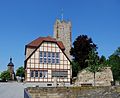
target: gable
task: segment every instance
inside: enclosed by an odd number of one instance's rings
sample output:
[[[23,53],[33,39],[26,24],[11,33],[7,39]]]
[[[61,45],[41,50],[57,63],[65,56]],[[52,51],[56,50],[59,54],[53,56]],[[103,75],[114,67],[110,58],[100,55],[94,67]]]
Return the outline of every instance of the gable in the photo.
[[[39,58],[39,55],[40,51],[51,52],[56,52],[60,53],[60,63],[62,64],[70,64],[70,60],[68,58],[65,54],[63,50],[61,49],[57,43],[51,42],[45,42],[45,41],[41,43],[42,44],[38,46],[40,47],[37,47],[25,61],[25,65],[26,67],[26,63],[29,59],[33,58],[31,59],[35,58]],[[38,61],[35,63],[40,63]],[[64,63],[63,62],[64,59]]]

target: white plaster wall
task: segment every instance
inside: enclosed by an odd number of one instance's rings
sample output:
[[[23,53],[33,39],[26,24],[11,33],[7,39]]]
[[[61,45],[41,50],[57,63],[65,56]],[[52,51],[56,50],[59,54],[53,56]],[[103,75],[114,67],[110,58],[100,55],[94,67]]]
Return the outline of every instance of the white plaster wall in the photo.
[[[27,78],[30,78],[30,70],[28,69],[33,68],[33,69],[36,68],[40,70],[41,69],[46,69],[47,70],[48,68],[48,78],[51,78],[52,71],[49,69],[59,69],[64,70],[64,69],[68,70],[68,77],[70,80],[71,74],[70,69],[71,67],[69,66],[71,66],[69,61],[63,53],[56,43],[50,43],[52,42],[46,43],[48,42],[43,42],[41,45],[30,58],[27,62],[27,69],[28,67],[27,72]],[[60,52],[60,64],[56,64],[55,66],[55,64],[51,65],[53,64],[43,64],[45,65],[41,64],[40,65],[39,58],[39,51],[44,51],[48,52],[46,51],[51,52]],[[43,79],[35,79],[35,81],[43,81]],[[30,81],[30,79],[27,79],[27,81]],[[34,79],[31,79],[31,81],[34,81]],[[65,80],[64,81],[67,81],[67,79],[63,79]],[[51,81],[51,79],[47,79],[50,81]],[[47,81],[45,78],[44,81]],[[48,45],[49,48],[47,48]],[[55,80],[53,79],[52,79],[53,81]],[[60,80],[61,81],[63,81],[64,80]],[[31,65],[30,63],[31,61]],[[59,82],[59,78],[58,80]],[[55,47],[57,48],[54,48]]]

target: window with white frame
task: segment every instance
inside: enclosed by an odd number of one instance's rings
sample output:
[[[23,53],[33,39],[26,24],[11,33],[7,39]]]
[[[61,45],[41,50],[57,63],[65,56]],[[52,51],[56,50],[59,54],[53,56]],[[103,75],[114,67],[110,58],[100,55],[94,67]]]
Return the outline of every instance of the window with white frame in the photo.
[[[52,52],[52,64],[55,64],[55,54],[56,53]]]
[[[35,77],[38,78],[38,71],[36,69],[35,73]]]
[[[43,53],[44,52],[40,51],[40,63],[43,63]]]
[[[39,73],[39,77],[42,78],[42,73],[44,72],[40,71]]]
[[[68,71],[52,71],[52,77],[65,77],[63,78],[67,77],[68,73]]]
[[[48,71],[46,70],[31,70],[30,73],[30,77],[33,78],[47,78],[48,76]]]
[[[34,77],[34,71],[30,71],[30,77]]]
[[[51,52],[48,52],[48,62],[50,65],[51,61]]]
[[[39,77],[42,78],[47,78],[48,74],[48,71],[46,70],[40,70],[39,73]]]
[[[45,52],[41,51],[40,52],[40,63],[44,63],[47,64],[45,63],[52,64],[59,64],[60,62],[60,53],[58,52],[49,52],[43,51]]]
[[[56,63],[59,64],[60,60],[60,58],[59,53],[56,53]]]
[[[44,63],[47,63],[47,52],[44,52]]]

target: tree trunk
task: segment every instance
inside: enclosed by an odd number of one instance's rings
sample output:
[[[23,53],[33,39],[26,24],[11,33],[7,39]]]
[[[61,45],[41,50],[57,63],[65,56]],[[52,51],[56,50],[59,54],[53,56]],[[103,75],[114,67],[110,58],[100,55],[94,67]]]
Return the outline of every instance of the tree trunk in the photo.
[[[94,74],[94,86],[96,86],[95,79],[95,71]]]

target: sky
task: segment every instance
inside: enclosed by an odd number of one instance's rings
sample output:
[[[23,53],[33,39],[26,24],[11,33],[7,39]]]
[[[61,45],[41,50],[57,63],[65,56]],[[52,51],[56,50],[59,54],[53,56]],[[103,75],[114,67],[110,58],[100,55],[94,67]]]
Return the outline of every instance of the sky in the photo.
[[[72,42],[80,35],[88,35],[88,37],[91,37],[94,43],[97,44],[98,50],[97,50],[100,56],[103,55],[107,58],[120,46],[120,0],[0,0],[0,71],[6,70],[7,69],[7,65],[9,62],[10,57],[12,57],[15,68],[15,70],[19,67],[24,65],[25,55],[24,56],[25,50],[25,45],[32,41],[40,36],[53,36],[53,26],[57,18],[61,19],[62,10],[63,8],[63,19],[68,21],[69,19],[72,23]]]

